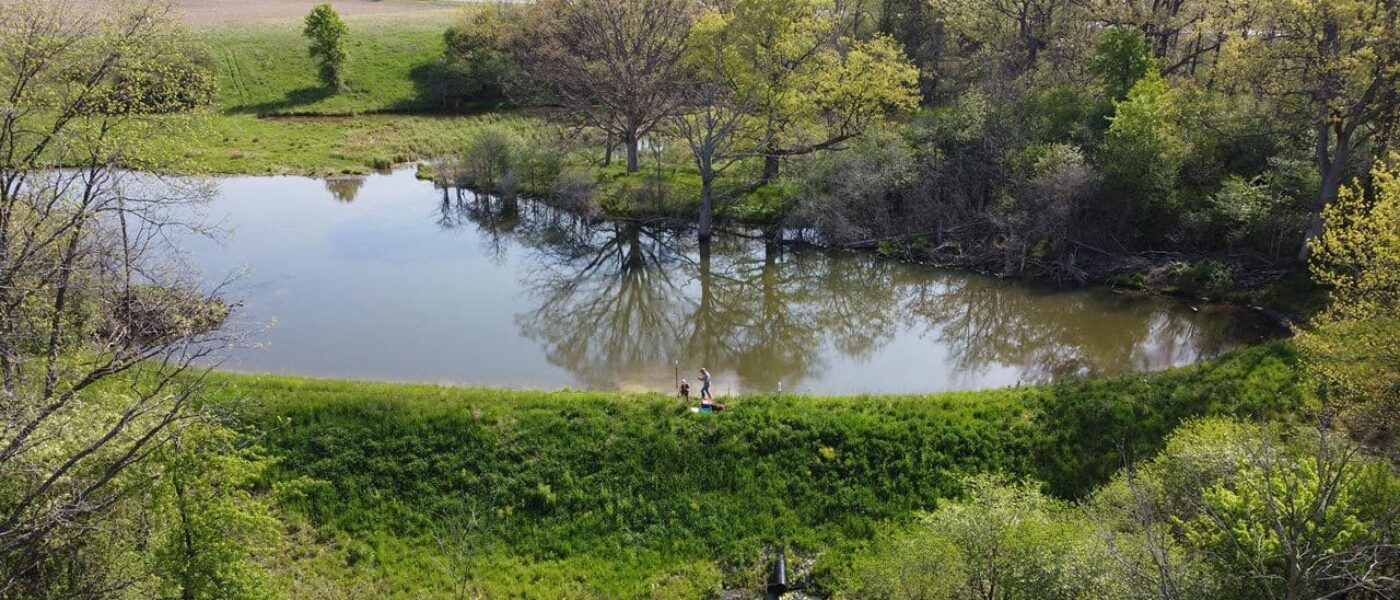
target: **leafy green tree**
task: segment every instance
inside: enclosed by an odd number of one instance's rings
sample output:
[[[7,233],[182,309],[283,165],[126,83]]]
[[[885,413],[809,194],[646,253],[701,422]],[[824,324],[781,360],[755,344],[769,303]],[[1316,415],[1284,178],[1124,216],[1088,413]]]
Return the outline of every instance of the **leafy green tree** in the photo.
[[[193,413],[204,388],[201,361],[230,342],[222,326],[230,311],[217,283],[207,286],[180,262],[167,234],[176,226],[195,235],[204,230],[187,206],[206,198],[207,188],[173,178],[163,181],[160,194],[133,194],[133,190],[152,189],[152,181],[137,170],[162,158],[150,140],[187,133],[179,116],[147,117],[148,113],[172,113],[197,100],[175,92],[185,83],[209,78],[189,56],[196,52],[166,3],[148,2],[89,4],[40,0],[14,0],[0,10],[0,166],[0,432],[0,598],[102,597],[103,591],[141,585],[149,574],[143,560],[121,560],[149,542],[139,521],[161,473],[153,461]]]
[[[1140,222],[1164,211],[1166,203],[1175,189],[1178,171],[1189,149],[1176,120],[1177,98],[1165,79],[1155,70],[1150,70],[1128,90],[1125,100],[1118,102],[1100,153],[1100,164],[1110,187],[1129,210],[1120,209],[1117,213]]]
[[[1337,404],[1332,407],[1348,416],[1354,430],[1374,446],[1394,452],[1397,432],[1400,428],[1400,319],[1394,308],[1400,305],[1400,172],[1395,165],[1400,156],[1392,155],[1390,161],[1378,163],[1372,173],[1371,195],[1359,184],[1341,189],[1338,200],[1323,211],[1325,227],[1321,235],[1311,242],[1312,253],[1311,268],[1314,279],[1329,287],[1329,306],[1315,319],[1310,330],[1299,336],[1299,345],[1311,369],[1324,385],[1324,399]]]
[[[1397,589],[1385,574],[1400,565],[1388,547],[1395,522],[1394,507],[1400,504],[1400,482],[1385,464],[1369,459],[1325,430],[1293,432],[1289,437],[1265,430],[1241,441],[1234,472],[1200,490],[1198,516],[1186,522],[1186,542],[1206,553],[1239,594],[1270,598],[1309,598],[1336,597],[1363,591]]]
[[[844,4],[830,0],[738,0],[724,10],[730,24],[727,52],[735,74],[734,81],[755,98],[757,123],[764,141],[764,181],[777,176],[782,158],[832,149],[860,134],[891,111],[914,108],[918,103],[918,72],[900,47],[888,37],[860,38],[853,29],[855,21]]]
[[[1298,258],[1306,262],[1313,246],[1308,242],[1322,233],[1324,209],[1338,198],[1339,190],[1358,164],[1369,166],[1368,146],[1390,127],[1379,126],[1393,121],[1400,106],[1400,32],[1400,13],[1392,5],[1364,0],[1321,0],[1303,3],[1287,0],[1256,0],[1250,15],[1222,48],[1218,75],[1225,84],[1265,101],[1273,107],[1276,121],[1311,140],[1320,184],[1311,208]]]
[[[160,459],[165,469],[164,514],[168,516],[163,542],[156,549],[157,568],[172,596],[184,599],[222,599],[237,600],[275,597],[267,567],[256,562],[258,558],[276,554],[282,528],[267,501],[254,492],[272,461],[255,447],[240,447],[241,439],[236,431],[216,423],[200,423],[183,430],[177,440],[167,448]]]
[[[315,7],[305,19],[303,34],[310,42],[309,53],[318,63],[318,76],[325,86],[335,91],[345,90],[345,68],[349,58],[346,38],[349,33],[349,28],[330,4],[322,4]]]
[[[1157,68],[1158,63],[1146,38],[1140,30],[1126,27],[1116,27],[1107,30],[1097,47],[1092,61],[1089,67],[1090,71],[1102,81],[1108,98],[1114,102],[1120,102],[1127,98],[1129,92],[1135,84]]]
[[[1102,525],[1118,580],[1124,581],[1135,594],[1164,600],[1186,598],[1325,598],[1372,592],[1384,597],[1397,590],[1391,575],[1400,563],[1390,550],[1396,524],[1394,508],[1400,500],[1400,480],[1383,461],[1368,456],[1329,430],[1281,424],[1260,424],[1227,419],[1207,419],[1186,424],[1173,433],[1164,450],[1151,460],[1126,470],[1093,496],[1091,512]]]
[[[465,11],[460,20],[443,34],[447,49],[440,69],[433,74],[433,83],[442,105],[455,107],[468,102],[485,103],[502,101],[505,97],[507,83],[518,74],[507,50],[520,25],[518,11],[503,7],[492,9]]]
[[[946,503],[921,518],[915,530],[886,544],[886,548],[859,561],[853,578],[861,593],[883,598],[974,598],[992,600],[1102,597],[1108,588],[1098,564],[1096,532],[1071,506],[1046,497],[1031,482],[1009,482],[993,476],[975,476],[964,481],[964,498]]]
[[[846,592],[852,597],[894,600],[938,600],[959,598],[964,576],[964,567],[959,550],[936,531],[927,527],[917,526],[909,531],[898,530],[889,535],[876,538],[873,551],[858,556],[852,563]]]

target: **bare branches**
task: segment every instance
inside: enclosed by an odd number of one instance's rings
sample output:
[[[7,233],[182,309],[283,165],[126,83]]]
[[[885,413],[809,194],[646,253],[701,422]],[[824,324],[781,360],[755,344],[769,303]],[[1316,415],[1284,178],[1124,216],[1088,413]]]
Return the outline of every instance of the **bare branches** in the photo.
[[[694,9],[691,0],[544,0],[532,6],[524,35],[516,45],[517,61],[550,101],[565,105],[578,125],[598,128],[626,144],[629,173],[639,170],[638,142],[674,111],[681,100],[676,81]]]
[[[173,43],[167,4],[156,2],[121,4],[96,12],[54,0],[6,0],[0,13],[0,269],[0,539],[0,595],[40,593],[48,583],[38,574],[71,556],[63,552],[150,476],[142,464],[178,430],[199,390],[212,355],[232,340],[221,328],[230,310],[219,286],[207,287],[181,262],[171,240],[174,232],[205,231],[188,207],[208,197],[207,186],[118,170],[118,165],[140,163],[139,124],[130,115],[169,110],[164,99],[133,97],[120,81],[133,72],[164,72],[157,66],[180,58],[181,48]]]

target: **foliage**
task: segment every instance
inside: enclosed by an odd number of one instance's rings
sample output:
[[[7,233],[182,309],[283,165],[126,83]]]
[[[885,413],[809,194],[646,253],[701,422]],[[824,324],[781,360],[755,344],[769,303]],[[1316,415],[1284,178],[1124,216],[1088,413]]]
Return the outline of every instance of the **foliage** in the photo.
[[[1146,38],[1140,30],[1126,27],[1115,27],[1106,32],[1096,48],[1094,59],[1090,64],[1090,72],[1099,77],[1104,84],[1106,97],[1113,102],[1119,102],[1125,100],[1136,83],[1153,71],[1157,71],[1159,67]]]
[[[41,0],[8,1],[0,13],[0,86],[6,90],[0,109],[0,137],[7,150],[0,154],[0,429],[0,597],[100,597],[105,591],[147,587],[152,573],[140,549],[152,539],[141,521],[161,472],[153,459],[196,412],[192,405],[201,394],[198,361],[227,345],[229,336],[219,330],[230,309],[217,283],[202,286],[170,246],[168,234],[175,226],[195,236],[204,231],[197,219],[172,216],[205,198],[205,187],[171,177],[162,193],[145,196],[152,176],[119,169],[116,165],[147,166],[158,157],[149,140],[158,135],[181,135],[183,120],[169,114],[199,100],[198,82],[211,78],[190,56],[195,50],[162,3],[79,6]],[[176,91],[189,84],[189,97]]]
[[[910,109],[918,103],[918,72],[890,39],[878,36],[865,39],[850,34],[856,15],[829,0],[738,0],[724,14],[727,29],[725,61],[730,67],[732,86],[753,96],[768,166],[764,177],[774,177],[773,166],[780,157],[805,154],[829,148],[859,135],[889,112]]]
[[[934,532],[956,548],[963,566],[959,596],[986,598],[1070,598],[1087,596],[1102,585],[1099,560],[1084,551],[1093,541],[1083,524],[1063,506],[1043,496],[1034,484],[1025,482],[1008,484],[986,477],[964,481],[964,498],[943,505],[923,518],[921,525]]]
[[[1112,529],[1116,560],[1143,592],[1157,597],[1165,589],[1177,597],[1325,597],[1365,589],[1385,593],[1395,587],[1383,579],[1397,566],[1384,549],[1396,533],[1393,508],[1400,497],[1400,481],[1387,465],[1365,455],[1329,431],[1302,426],[1209,419],[1191,423],[1173,434],[1164,451],[1154,459],[1124,473],[1095,497],[1096,511]],[[1131,539],[1148,539],[1148,544],[1133,543]]]
[[[1392,163],[1378,163],[1372,174],[1371,195],[1360,184],[1343,189],[1336,203],[1324,210],[1325,230],[1313,241],[1312,272],[1315,279],[1329,287],[1329,306],[1299,338],[1308,366],[1322,380],[1328,398],[1338,402],[1338,410],[1349,414],[1357,433],[1382,449],[1391,447],[1400,419],[1396,419],[1400,394],[1400,320],[1394,310],[1400,303],[1400,180]]]
[[[315,7],[305,20],[303,34],[309,41],[308,53],[318,62],[318,75],[324,86],[340,92],[345,86],[345,68],[349,57],[346,38],[349,33],[349,28],[330,4],[322,4]]]
[[[914,177],[916,164],[915,151],[897,129],[882,127],[873,129],[852,144],[853,151],[822,155],[804,163],[794,175],[799,185],[794,213],[790,218],[790,223],[815,227],[825,238],[838,243],[854,242],[868,239],[890,228],[890,221],[901,217],[891,212],[885,200],[889,194],[907,184]]]
[[[447,52],[438,64],[438,72],[433,75],[433,83],[443,108],[456,108],[470,104],[489,104],[504,101],[508,83],[520,74],[515,72],[516,66],[506,52],[510,45],[510,38],[520,26],[518,22],[519,12],[501,7],[492,10],[464,11],[458,22],[443,34]]]
[[[155,551],[156,566],[171,597],[246,599],[275,597],[275,587],[265,566],[257,562],[259,556],[279,551],[282,530],[266,499],[255,490],[272,462],[255,447],[240,448],[241,438],[233,429],[217,424],[202,423],[185,429],[178,440],[160,456],[164,471],[161,494],[165,502],[159,509],[166,520],[162,539]]]
[[[1155,71],[1150,71],[1133,85],[1122,102],[1117,103],[1104,143],[1101,165],[1109,184],[1121,190],[1134,190],[1136,197],[1134,208],[1140,213],[1139,220],[1167,210],[1166,204],[1174,190],[1178,170],[1188,149],[1176,120],[1176,97],[1163,77]]]
[[[1353,595],[1387,597],[1397,589],[1392,575],[1400,564],[1391,550],[1396,526],[1394,507],[1400,499],[1400,478],[1383,462],[1361,454],[1326,431],[1277,423],[1215,418],[1192,421],[1169,436],[1165,448],[1153,458],[1127,467],[1086,501],[1075,505],[1043,497],[1033,483],[1017,483],[981,476],[966,480],[963,494],[924,516],[917,525],[874,540],[873,547],[857,552],[850,568],[835,568],[831,574],[848,597],[913,598],[1153,598],[1182,600],[1216,598],[1317,598]]]
[[[1368,165],[1370,157],[1379,158],[1391,149],[1384,141],[1377,147],[1367,148],[1383,122],[1390,122],[1400,104],[1400,38],[1400,13],[1362,0],[1326,0],[1315,2],[1259,0],[1248,15],[1239,15],[1225,22],[1246,32],[1264,30],[1281,32],[1281,35],[1233,35],[1221,47],[1221,76],[1235,89],[1251,89],[1264,98],[1274,112],[1308,136],[1315,150],[1314,162],[1321,179],[1317,197],[1310,204],[1311,215],[1304,234],[1309,241],[1322,232],[1322,210],[1337,199],[1339,189],[1355,165]],[[1300,257],[1305,260],[1312,245],[1304,243]]]

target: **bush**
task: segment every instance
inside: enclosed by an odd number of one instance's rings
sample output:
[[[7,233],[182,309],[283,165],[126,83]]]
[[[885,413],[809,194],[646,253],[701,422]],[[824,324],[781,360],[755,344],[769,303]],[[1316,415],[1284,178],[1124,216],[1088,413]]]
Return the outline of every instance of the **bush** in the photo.
[[[435,65],[432,73],[426,77],[434,101],[444,108],[457,108],[467,105],[493,105],[506,100],[506,84],[517,75],[518,70],[505,51],[505,47],[518,25],[519,14],[515,10],[505,7],[464,11],[459,21],[444,33],[446,48],[445,55]]]
[[[309,53],[318,63],[318,75],[323,84],[334,90],[339,91],[344,89],[345,68],[349,58],[346,39],[350,30],[330,4],[323,4],[315,7],[306,18],[303,34],[310,42]]]

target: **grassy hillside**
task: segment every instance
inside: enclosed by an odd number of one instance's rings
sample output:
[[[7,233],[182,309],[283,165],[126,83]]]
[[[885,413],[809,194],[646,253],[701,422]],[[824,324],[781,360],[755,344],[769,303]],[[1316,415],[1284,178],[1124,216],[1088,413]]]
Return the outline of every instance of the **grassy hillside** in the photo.
[[[485,123],[523,122],[512,116],[433,114],[433,104],[423,98],[422,87],[430,75],[428,67],[443,55],[443,34],[455,17],[453,12],[439,11],[418,14],[348,16],[350,56],[346,91],[332,95],[317,81],[315,64],[308,55],[299,20],[216,25],[196,31],[215,59],[218,76],[217,104],[203,115],[194,135],[182,131],[168,143],[181,157],[167,165],[173,170],[236,174],[295,174],[322,175],[364,172],[460,149],[466,137]]]
[[[418,75],[423,76],[425,67],[441,57],[444,50],[443,32],[452,24],[451,17],[437,12],[420,15],[368,16],[347,17],[350,60],[347,73],[347,91],[332,95],[316,80],[316,66],[308,54],[300,22],[273,22],[219,26],[201,32],[218,65],[218,100],[224,113],[272,115],[351,115],[372,112],[407,112],[427,108],[420,99]]]
[[[310,549],[279,566],[305,585],[366,589],[381,595],[416,596],[415,590],[434,589],[448,595],[456,579],[492,597],[685,597],[720,585],[755,586],[764,547],[777,544],[804,558],[828,554],[866,539],[878,528],[956,493],[961,475],[1001,470],[1043,479],[1055,493],[1072,497],[1103,481],[1125,458],[1156,451],[1166,433],[1186,417],[1224,413],[1275,416],[1289,413],[1304,403],[1288,346],[1271,344],[1202,365],[1164,373],[1041,387],[922,396],[822,398],[758,396],[735,399],[727,413],[695,416],[672,397],[593,392],[530,392],[346,382],[277,377],[221,376],[225,396],[252,401],[252,416],[283,482],[301,481],[285,507],[300,521]]]

